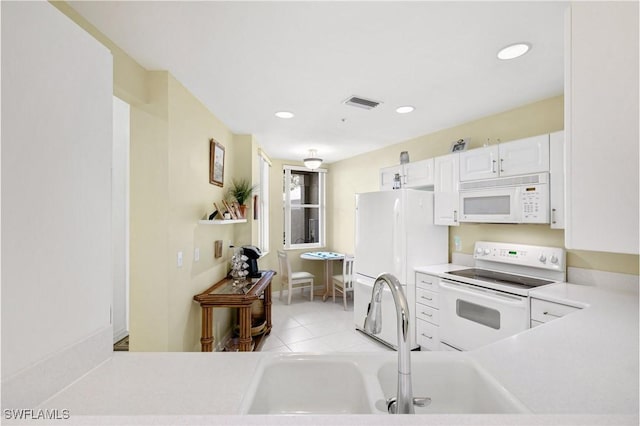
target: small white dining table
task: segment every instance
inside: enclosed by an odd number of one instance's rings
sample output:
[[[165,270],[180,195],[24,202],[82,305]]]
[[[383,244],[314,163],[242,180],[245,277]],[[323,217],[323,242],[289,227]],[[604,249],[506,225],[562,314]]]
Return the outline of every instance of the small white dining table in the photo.
[[[332,261],[340,260],[344,259],[345,255],[341,253],[332,252],[328,251],[320,251],[316,252],[306,252],[301,254],[300,258],[304,260],[320,260],[325,262],[325,292],[323,295],[323,303],[329,295],[330,291],[330,283],[332,275]]]

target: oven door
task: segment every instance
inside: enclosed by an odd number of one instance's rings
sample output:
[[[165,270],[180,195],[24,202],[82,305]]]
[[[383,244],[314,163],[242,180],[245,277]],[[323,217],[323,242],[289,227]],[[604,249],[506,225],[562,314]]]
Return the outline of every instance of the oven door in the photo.
[[[517,223],[521,221],[520,206],[520,187],[513,187],[460,191],[460,210],[461,208],[460,222]]]
[[[460,350],[471,350],[513,335],[528,328],[528,297],[518,296],[444,279],[440,279],[440,338],[442,342]]]

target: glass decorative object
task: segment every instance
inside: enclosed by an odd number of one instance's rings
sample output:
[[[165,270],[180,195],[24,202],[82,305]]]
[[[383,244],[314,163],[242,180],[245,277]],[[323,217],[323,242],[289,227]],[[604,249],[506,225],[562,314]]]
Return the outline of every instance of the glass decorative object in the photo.
[[[410,162],[409,155],[408,151],[402,151],[400,154],[400,164],[405,164]]]
[[[246,261],[249,259],[246,255],[242,254],[241,250],[237,250],[234,254],[231,259],[231,270],[230,274],[234,281],[233,285],[245,285],[247,278],[249,265]]]

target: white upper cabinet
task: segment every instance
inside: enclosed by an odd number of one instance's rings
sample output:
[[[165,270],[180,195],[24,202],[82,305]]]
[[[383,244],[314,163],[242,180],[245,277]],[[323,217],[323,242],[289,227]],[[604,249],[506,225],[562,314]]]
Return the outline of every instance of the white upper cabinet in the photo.
[[[499,149],[497,145],[474,149],[460,153],[460,181],[483,179],[498,177],[499,175],[498,163],[499,159]]]
[[[407,163],[404,166],[405,179],[403,183],[403,187],[410,188],[417,188],[429,186],[434,186],[434,158],[431,158],[420,161]]]
[[[565,226],[565,216],[564,181],[564,131],[559,131],[550,134],[550,151],[549,158],[550,163],[549,167],[550,179],[549,193],[550,201],[550,227],[553,229],[563,229]]]
[[[393,185],[396,173],[398,174],[402,182],[403,170],[402,165],[395,165],[397,166],[392,166],[380,169],[380,189],[381,191],[385,190],[389,190],[393,189]]]
[[[639,172],[639,107],[638,96],[639,56],[638,2],[571,2],[565,26],[565,126],[566,204],[565,245],[569,249],[639,254]]]
[[[392,166],[380,169],[380,190],[388,190],[393,189],[395,174],[399,175],[402,188],[415,188],[430,187],[434,185],[434,159],[430,158],[424,160],[408,163],[401,165]]]
[[[456,153],[434,158],[434,223],[438,225],[459,226],[458,216],[459,214],[459,196],[458,192],[459,178],[459,154]]]
[[[549,134],[536,136],[482,148],[474,149],[460,153],[460,181],[465,181],[536,173],[549,171]]]
[[[545,172],[549,171],[549,134],[541,135],[499,144],[499,168],[500,176],[511,176],[535,173]]]

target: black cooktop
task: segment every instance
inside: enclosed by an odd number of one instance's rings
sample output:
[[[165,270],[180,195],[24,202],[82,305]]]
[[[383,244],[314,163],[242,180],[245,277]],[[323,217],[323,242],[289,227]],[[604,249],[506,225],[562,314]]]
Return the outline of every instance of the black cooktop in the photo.
[[[529,277],[488,270],[473,268],[448,272],[448,274],[476,280],[513,286],[528,287],[534,287],[554,283],[551,281]]]

